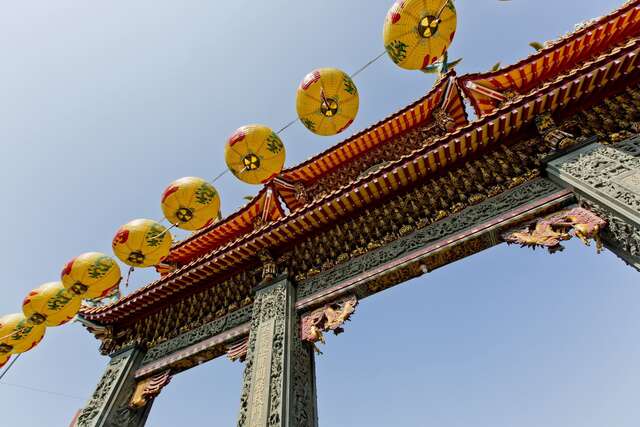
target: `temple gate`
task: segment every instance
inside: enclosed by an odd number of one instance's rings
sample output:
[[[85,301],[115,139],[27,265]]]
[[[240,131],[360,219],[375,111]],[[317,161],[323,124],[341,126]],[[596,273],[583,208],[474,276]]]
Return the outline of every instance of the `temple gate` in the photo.
[[[268,185],[244,208],[174,246],[158,280],[107,306],[86,309],[81,313],[84,324],[101,342],[101,352],[112,357],[92,397],[77,418],[76,426],[143,426],[154,400],[173,375],[222,355],[245,363],[238,426],[317,426],[314,349],[328,331],[339,333],[360,302],[368,296],[501,243],[560,250],[563,241],[573,237],[614,253],[633,268],[640,270],[640,77],[637,60],[640,53],[640,0],[635,0],[555,41],[547,42],[542,50],[512,66],[488,73],[457,76],[452,70],[441,78],[430,92],[415,103],[306,162],[285,171]],[[468,121],[463,97],[472,103],[477,119]]]

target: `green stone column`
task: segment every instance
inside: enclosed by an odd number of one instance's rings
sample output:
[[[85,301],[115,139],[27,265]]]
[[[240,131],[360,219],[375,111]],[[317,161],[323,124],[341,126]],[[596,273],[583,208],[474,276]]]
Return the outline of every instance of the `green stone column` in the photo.
[[[256,289],[243,382],[240,411],[238,423],[238,427],[314,427],[318,426],[317,415],[314,355],[311,345],[300,340],[299,320],[294,307],[296,292],[294,287],[286,277],[280,277]]]
[[[81,412],[77,421],[77,427],[139,427],[144,425],[153,402],[148,403],[145,407],[135,410],[129,408],[129,402],[136,386],[134,376],[135,370],[139,367],[144,356],[144,352],[136,348],[131,348],[112,355],[109,363],[94,393],[86,406]]]

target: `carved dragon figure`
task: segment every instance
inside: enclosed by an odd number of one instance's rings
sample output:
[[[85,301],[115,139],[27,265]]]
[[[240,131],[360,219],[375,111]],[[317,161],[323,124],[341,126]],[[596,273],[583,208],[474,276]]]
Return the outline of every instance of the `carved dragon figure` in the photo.
[[[358,303],[357,298],[353,295],[335,301],[302,316],[301,323],[301,337],[303,341],[314,343],[315,352],[321,353],[315,345],[316,342],[325,342],[323,332],[333,331],[336,336],[344,331],[343,324],[350,319],[351,315],[353,314]]]
[[[509,232],[502,237],[509,244],[519,244],[523,247],[546,247],[552,253],[563,249],[561,242],[568,240],[572,237],[571,232],[589,247],[591,239],[595,240],[598,253],[602,251],[602,244],[599,233],[608,223],[593,213],[583,208],[578,207],[572,209],[558,212],[544,218],[522,230]]]

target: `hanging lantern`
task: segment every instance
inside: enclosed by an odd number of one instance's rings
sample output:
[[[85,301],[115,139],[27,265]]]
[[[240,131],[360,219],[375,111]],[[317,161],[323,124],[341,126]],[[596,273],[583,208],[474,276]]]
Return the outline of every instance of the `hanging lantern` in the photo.
[[[172,237],[169,231],[162,225],[155,221],[147,219],[136,219],[124,225],[119,229],[114,238],[112,244],[114,252],[118,258],[126,264],[133,267],[151,267],[161,262],[169,253],[172,242]]]
[[[98,252],[89,252],[80,255],[67,263],[64,268],[61,274],[62,285],[74,294],[86,299],[100,298],[109,294],[118,287],[121,277],[120,268],[113,258]]]
[[[73,318],[77,313],[80,308],[82,298],[65,288],[61,282],[49,282],[30,292],[23,302],[23,312],[30,324],[37,325],[43,324],[48,327],[57,326],[64,324]]]
[[[9,360],[11,355],[9,354],[0,354],[0,368],[4,367]]]
[[[165,190],[162,197],[161,206],[165,217],[173,224],[177,224],[178,227],[191,231],[198,230],[214,222],[220,209],[220,199],[218,193],[213,185],[203,179],[194,177],[185,177],[172,182]]]
[[[385,22],[383,34],[385,49],[395,64],[403,68],[411,70],[419,70],[424,69],[438,61],[446,52],[455,34],[457,22],[457,14],[452,0],[397,0],[389,11]]]
[[[225,148],[225,159],[228,167],[235,176],[246,183],[253,184],[265,183],[280,173],[283,167],[285,159],[285,147],[276,133],[266,126],[254,124],[241,127],[229,138]]]
[[[316,134],[326,136],[338,134],[348,127],[356,117],[359,106],[359,97],[357,89],[349,75],[339,69],[331,68],[322,68],[309,73],[303,80],[298,88],[296,105],[298,116],[307,129]]]
[[[31,324],[25,316],[21,313],[6,315],[0,318],[0,354],[16,354],[25,352],[33,348],[41,341],[44,336],[46,328],[44,324],[36,325]]]

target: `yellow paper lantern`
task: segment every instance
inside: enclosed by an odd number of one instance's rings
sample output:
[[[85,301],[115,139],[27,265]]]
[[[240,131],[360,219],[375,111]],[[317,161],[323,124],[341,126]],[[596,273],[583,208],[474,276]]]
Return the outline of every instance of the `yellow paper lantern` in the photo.
[[[64,287],[70,290],[74,294],[86,299],[100,298],[109,294],[118,286],[121,279],[121,273],[120,268],[113,258],[102,253],[96,252],[89,252],[80,255],[67,263],[64,268],[61,274],[61,280]]]
[[[161,262],[169,254],[172,242],[172,237],[169,231],[162,225],[155,221],[147,219],[136,219],[124,225],[119,229],[114,238],[112,243],[112,247],[117,257],[126,264],[133,267],[151,267]]]
[[[25,352],[35,347],[41,341],[44,336],[46,328],[44,324],[36,325],[31,324],[25,316],[21,313],[16,313],[0,317],[0,354],[16,354]]]
[[[258,184],[267,182],[281,172],[285,159],[285,147],[276,133],[266,126],[255,124],[241,127],[230,137],[225,147],[225,160],[230,171],[239,179],[250,184]]]
[[[9,360],[10,358],[10,354],[0,354],[0,368],[4,367]]]
[[[176,224],[180,228],[193,231],[198,230],[214,222],[220,209],[220,200],[219,195],[213,185],[201,178],[193,177],[185,177],[172,182],[164,191],[161,202],[161,207],[165,216],[172,224]]]
[[[385,49],[395,64],[403,68],[411,70],[419,70],[424,69],[438,61],[447,50],[454,37],[457,24],[457,14],[452,0],[397,0],[389,11],[385,22],[383,34]]]
[[[49,282],[30,292],[23,302],[23,313],[28,319],[30,323],[36,325],[43,324],[49,327],[62,325],[72,319],[77,313],[80,308],[82,298],[65,288],[61,282]]]
[[[311,131],[316,134],[325,136],[338,134],[348,127],[356,117],[359,107],[359,97],[357,89],[349,75],[339,69],[331,68],[321,68],[310,73],[304,78],[298,89],[296,106],[298,115],[302,123]]]

